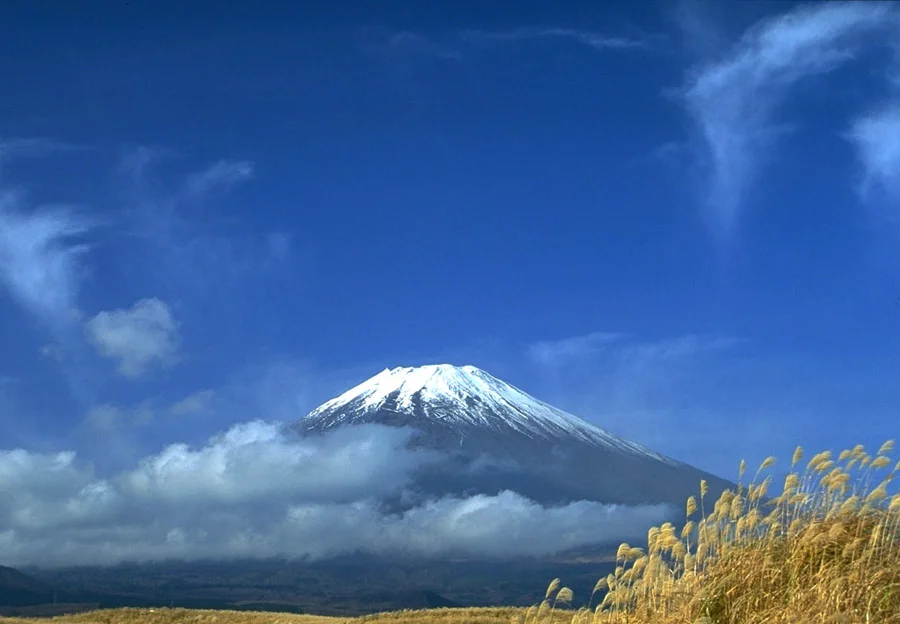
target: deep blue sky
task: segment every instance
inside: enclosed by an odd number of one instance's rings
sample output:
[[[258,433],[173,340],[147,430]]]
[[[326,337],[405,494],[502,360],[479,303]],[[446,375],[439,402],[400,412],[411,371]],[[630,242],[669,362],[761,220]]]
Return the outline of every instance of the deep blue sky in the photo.
[[[442,362],[478,365],[541,398],[658,450],[730,477],[739,459],[789,454],[795,443],[837,450],[860,441],[872,447],[896,434],[900,401],[900,239],[900,80],[898,10],[889,4],[694,3],[492,2],[294,3],[152,2],[70,4],[4,1],[0,14],[0,447],[46,452],[71,449],[106,471],[122,469],[176,441],[197,444],[239,422],[295,419],[320,402],[387,367]]]

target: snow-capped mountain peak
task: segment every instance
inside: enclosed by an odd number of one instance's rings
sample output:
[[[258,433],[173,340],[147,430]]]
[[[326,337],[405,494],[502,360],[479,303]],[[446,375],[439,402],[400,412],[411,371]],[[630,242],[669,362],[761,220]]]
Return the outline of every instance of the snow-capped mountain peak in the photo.
[[[555,440],[574,439],[590,445],[641,456],[674,465],[679,463],[642,446],[623,439],[572,415],[547,404],[473,366],[440,364],[415,367],[401,367],[387,369],[317,408],[303,419],[301,425],[304,429],[321,431],[345,424],[388,421],[422,427],[436,427],[457,432],[462,436],[472,430],[515,433],[534,439]]]
[[[380,407],[391,393],[399,392],[397,399],[400,406],[409,407],[414,396],[418,393],[424,393],[423,398],[438,398],[444,396],[458,396],[467,392],[472,394],[483,388],[475,388],[478,384],[478,369],[472,366],[463,366],[459,367],[447,364],[440,364],[417,367],[399,367],[392,369],[387,369],[324,405],[343,403],[358,396],[364,398],[363,407]]]

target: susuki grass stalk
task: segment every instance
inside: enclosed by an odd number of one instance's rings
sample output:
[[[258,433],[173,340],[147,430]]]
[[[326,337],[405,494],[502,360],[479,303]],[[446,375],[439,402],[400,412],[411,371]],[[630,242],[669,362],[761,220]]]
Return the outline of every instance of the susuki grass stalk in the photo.
[[[763,461],[749,485],[742,484],[747,465],[741,461],[737,488],[723,492],[707,514],[707,483],[700,483],[700,496],[687,499],[685,523],[679,532],[670,522],[648,530],[646,551],[625,543],[618,548],[615,572],[597,582],[587,606],[574,614],[573,624],[606,622],[692,622],[702,617],[715,624],[837,622],[900,623],[900,494],[890,496],[888,488],[900,469],[900,461],[888,473],[894,442],[889,440],[870,456],[860,444],[839,454],[836,461],[829,450],[812,456],[801,473],[802,448],[796,448],[781,494],[767,499],[771,478],[762,474],[776,463],[773,456]],[[538,624],[542,615],[538,609],[526,624]],[[596,594],[606,593],[595,607]],[[552,590],[560,592],[558,579]]]

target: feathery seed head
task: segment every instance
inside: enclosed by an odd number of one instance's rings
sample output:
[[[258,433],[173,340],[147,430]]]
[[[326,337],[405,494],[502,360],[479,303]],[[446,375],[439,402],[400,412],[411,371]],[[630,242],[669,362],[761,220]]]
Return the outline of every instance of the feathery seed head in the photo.
[[[553,593],[557,591],[561,584],[561,578],[554,578],[548,586],[545,595],[545,599],[549,599]]]
[[[887,496],[886,484],[882,483],[877,487],[866,497],[865,502],[868,504],[873,504],[884,500]]]
[[[791,468],[793,469],[796,464],[802,459],[803,454],[803,450],[801,446],[797,446],[793,454],[792,459]]]
[[[741,516],[743,509],[743,498],[739,496],[735,496],[731,501],[730,510],[730,517],[732,521],[737,520]]]
[[[697,504],[696,499],[693,495],[687,498],[686,509],[686,516],[689,518],[696,512],[697,508]]]
[[[681,534],[681,539],[686,539],[692,534],[697,524],[693,521],[688,521],[682,529]]]
[[[800,478],[798,474],[793,472],[788,474],[785,480],[784,485],[784,492],[792,492],[798,487],[800,482]]]
[[[564,587],[559,590],[554,601],[570,604],[574,598],[574,593],[572,589],[568,587]]]
[[[642,557],[644,553],[643,549],[636,547],[632,547],[626,555],[627,560],[634,561]]]
[[[820,463],[827,461],[831,459],[831,451],[824,451],[819,453],[818,453],[811,458],[807,465],[807,470],[815,472],[818,471],[818,467]]]

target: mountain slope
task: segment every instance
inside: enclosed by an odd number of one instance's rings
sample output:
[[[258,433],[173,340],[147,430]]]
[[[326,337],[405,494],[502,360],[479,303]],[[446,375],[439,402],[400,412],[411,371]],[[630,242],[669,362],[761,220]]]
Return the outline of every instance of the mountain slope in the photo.
[[[619,504],[670,503],[681,509],[687,496],[698,492],[700,479],[708,480],[711,496],[732,485],[726,481],[624,439],[543,402],[473,366],[458,367],[444,364],[386,370],[318,407],[297,423],[297,429],[306,435],[317,435],[342,426],[373,423],[416,430],[412,443],[445,452],[448,460],[442,464],[421,469],[415,484],[421,492],[432,495],[494,493],[509,488],[541,503],[562,503],[580,499]]]
[[[31,605],[52,602],[54,598],[54,588],[49,585],[10,567],[0,565],[0,606],[14,606]]]

